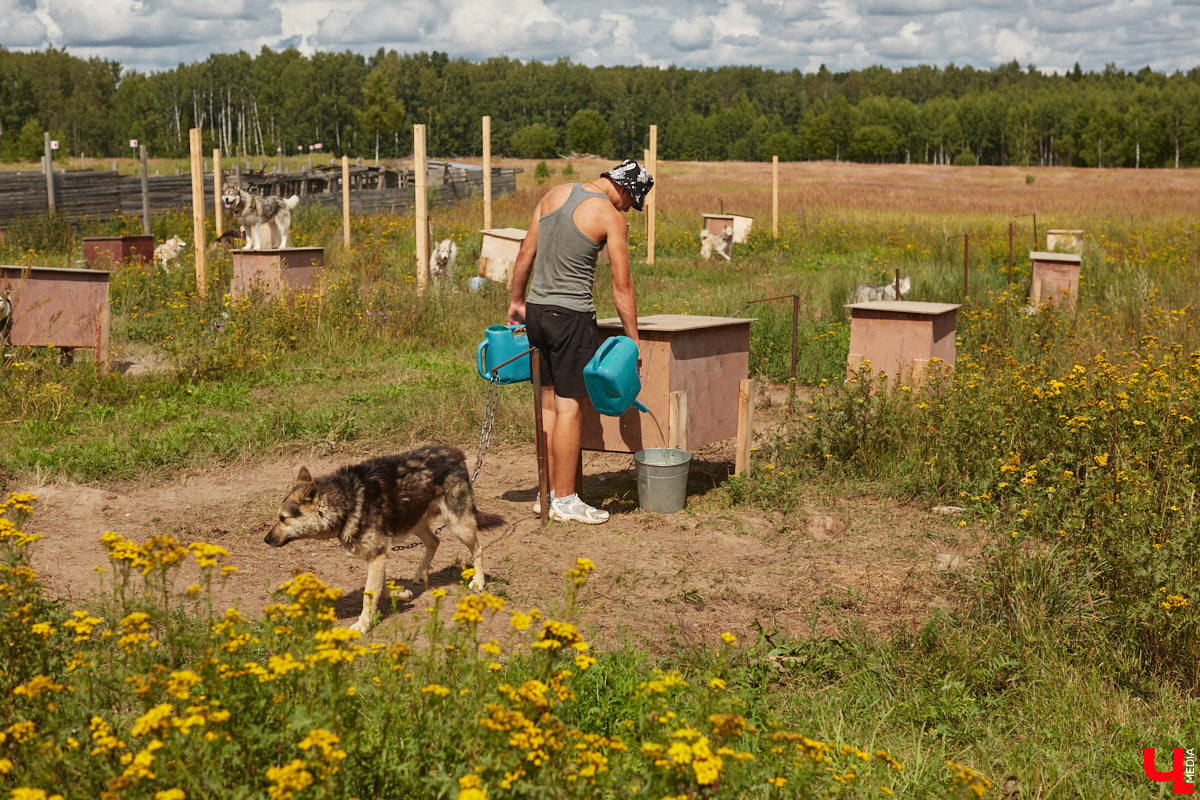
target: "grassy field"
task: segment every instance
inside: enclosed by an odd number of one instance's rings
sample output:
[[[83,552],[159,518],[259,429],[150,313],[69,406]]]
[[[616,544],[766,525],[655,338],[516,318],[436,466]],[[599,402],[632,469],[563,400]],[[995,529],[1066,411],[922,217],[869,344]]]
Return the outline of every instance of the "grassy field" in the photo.
[[[0,526],[1,691],[0,790],[41,789],[68,797],[396,797],[1005,797],[1135,798],[1171,796],[1142,773],[1142,748],[1194,748],[1200,740],[1199,558],[1196,494],[1200,372],[1198,211],[1194,172],[782,164],[779,236],[772,235],[770,164],[662,164],[655,265],[633,264],[640,313],[732,314],[758,298],[797,294],[801,309],[797,379],[806,401],[756,453],[756,472],[718,488],[719,503],[800,514],[813,497],[960,505],[964,524],[982,528],[981,558],[950,604],[917,630],[882,638],[859,632],[786,640],[773,631],[655,662],[632,648],[596,653],[572,623],[575,595],[590,570],[581,562],[539,616],[457,589],[453,624],[431,620],[416,644],[364,645],[329,627],[327,587],[298,576],[263,620],[246,620],[205,605],[205,581],[222,579],[221,553],[172,541],[110,541],[112,589],[103,604],[79,609],[44,595],[27,563],[25,498],[11,498]],[[469,366],[483,326],[500,321],[508,302],[501,286],[473,295],[462,286],[478,255],[479,205],[437,211],[432,229],[460,244],[456,285],[416,296],[411,218],[355,217],[352,248],[343,248],[338,216],[302,206],[295,213],[296,244],[326,247],[327,281],[288,302],[228,300],[229,255],[211,253],[207,299],[197,298],[191,250],[168,275],[143,266],[116,270],[111,281],[116,360],[161,366],[143,374],[100,374],[82,357],[67,365],[52,351],[18,351],[0,367],[0,489],[38,477],[110,483],[220,467],[273,451],[399,447],[428,438],[471,442],[480,424],[485,388]],[[960,303],[956,370],[933,374],[920,390],[843,380],[849,335],[843,302],[856,283],[887,281],[897,270],[913,278],[912,299]],[[1078,311],[1027,310],[1028,254],[1049,228],[1086,230]],[[751,372],[782,385],[790,375],[791,303],[752,305]],[[0,263],[59,265],[78,260],[57,220],[22,220],[0,241]],[[698,260],[700,214],[723,210],[755,217],[754,232],[729,265]],[[539,192],[533,162],[503,162],[524,167],[517,195],[496,204],[494,225],[524,228]],[[500,401],[497,441],[528,441],[532,424],[514,397]],[[605,163],[549,161],[550,181],[594,176]],[[154,219],[155,237],[191,236],[191,217],[179,213]],[[85,233],[139,233],[138,219],[87,222]],[[630,215],[633,253],[645,254],[645,222]],[[970,234],[969,299],[963,299],[962,233]],[[185,588],[178,569],[190,559],[205,579]],[[603,274],[596,294],[602,317],[614,312]],[[493,642],[480,631],[500,617],[508,635]],[[1014,285],[1009,287],[1009,222],[1015,225]]]

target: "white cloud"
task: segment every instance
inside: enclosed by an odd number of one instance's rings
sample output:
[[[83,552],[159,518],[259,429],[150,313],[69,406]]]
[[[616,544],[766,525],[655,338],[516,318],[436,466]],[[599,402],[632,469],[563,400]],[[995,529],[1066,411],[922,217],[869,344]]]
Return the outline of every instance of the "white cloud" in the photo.
[[[380,47],[405,52],[439,50],[474,61],[497,55],[546,61],[562,58],[593,65],[641,64],[707,67],[743,63],[779,69],[815,69],[821,62],[837,72],[879,64],[895,68],[918,63],[972,65],[985,68],[1015,60],[1049,70],[1070,69],[1077,60],[1085,70],[1100,70],[1107,62],[1133,71],[1147,64],[1160,71],[1189,70],[1198,64],[1194,43],[1200,33],[1200,0],[953,0],[673,0],[648,5],[642,0],[609,0],[602,8],[576,0],[255,0],[223,0],[218,4],[181,0],[0,0],[3,46],[12,49],[40,49],[52,44],[80,57],[99,56],[145,72],[203,60],[209,55],[293,44],[303,51],[352,49],[370,55]]]
[[[960,10],[964,4],[958,0],[863,0],[859,4],[859,9],[862,13],[887,16],[911,16],[937,14],[949,11]]]
[[[360,8],[328,11],[316,26],[312,40],[328,48],[360,44],[370,44],[391,41],[398,43],[419,42],[436,23],[440,15],[436,4],[427,0],[403,0],[397,3],[381,2],[368,4]],[[328,9],[328,4],[318,2],[315,6],[323,11]]]
[[[713,34],[713,25],[711,20],[706,17],[698,17],[689,19],[678,19],[671,24],[669,31],[670,41],[673,46],[683,51],[692,51],[711,46]]]

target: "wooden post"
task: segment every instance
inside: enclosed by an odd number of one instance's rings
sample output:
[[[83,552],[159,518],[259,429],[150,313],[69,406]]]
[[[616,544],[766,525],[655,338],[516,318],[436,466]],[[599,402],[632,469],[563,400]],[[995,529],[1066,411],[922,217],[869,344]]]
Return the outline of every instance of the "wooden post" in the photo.
[[[350,190],[349,167],[349,160],[347,155],[343,155],[342,160],[342,193],[344,244],[345,248],[349,250],[351,243],[350,212]]]
[[[678,391],[669,393],[668,428],[666,447],[687,451],[687,392]]]
[[[779,167],[779,161],[778,156],[772,156],[772,175],[773,179],[772,202],[772,217],[773,221],[772,228],[774,238],[778,238],[779,179],[778,169]]]
[[[415,191],[415,206],[416,266],[416,280],[418,293],[424,293],[428,284],[429,238],[427,204],[426,128],[424,124],[416,124],[414,128],[414,168],[416,184]]]
[[[55,214],[56,206],[52,162],[52,153],[50,141],[50,134],[44,131],[44,159],[43,166],[46,179],[48,210],[51,215]]]
[[[650,213],[651,207],[648,193],[644,206],[644,219],[647,243],[646,260],[646,265],[653,265],[654,261],[654,252],[652,226]],[[642,162],[649,171],[650,157],[650,151],[648,147],[643,150],[643,157]]]
[[[223,172],[220,148],[213,148],[213,178],[214,200],[215,234],[218,238],[224,233],[223,220],[223,207],[220,199],[222,190]]]
[[[751,470],[750,456],[753,433],[753,411],[755,383],[753,379],[744,379],[739,383],[738,410],[738,428],[736,444],[735,467],[735,474],[749,474]]]
[[[482,134],[483,160],[482,164],[483,174],[483,230],[490,230],[492,226],[492,189],[491,146],[491,134],[490,115],[484,115],[482,119]]]
[[[202,129],[193,127],[189,132],[194,238],[194,248],[196,264],[196,283],[198,296],[203,300],[206,295],[206,245],[204,193],[202,155]]]
[[[645,209],[647,233],[647,264],[652,266],[655,262],[656,221],[656,191],[653,187],[648,194],[645,203]],[[657,170],[657,125],[649,125],[649,148],[645,166],[657,183],[658,179]]]
[[[535,348],[531,354],[531,377],[534,400],[535,432],[535,446],[538,474],[538,489],[541,508],[540,513],[541,526],[546,526],[549,521],[549,499],[550,485],[548,469],[548,450],[543,425],[541,402],[542,389],[540,379],[540,352]]]
[[[150,203],[148,179],[147,150],[145,145],[139,145],[140,176],[141,181],[143,231],[144,235],[151,236],[150,213]]]

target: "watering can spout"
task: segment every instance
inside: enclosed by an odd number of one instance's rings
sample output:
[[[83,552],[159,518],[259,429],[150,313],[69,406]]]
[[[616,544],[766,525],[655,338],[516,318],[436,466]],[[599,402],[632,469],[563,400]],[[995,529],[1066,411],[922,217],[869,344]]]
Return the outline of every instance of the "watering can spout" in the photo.
[[[645,404],[638,400],[634,400],[633,405],[634,408],[643,413],[649,413],[649,408]]]

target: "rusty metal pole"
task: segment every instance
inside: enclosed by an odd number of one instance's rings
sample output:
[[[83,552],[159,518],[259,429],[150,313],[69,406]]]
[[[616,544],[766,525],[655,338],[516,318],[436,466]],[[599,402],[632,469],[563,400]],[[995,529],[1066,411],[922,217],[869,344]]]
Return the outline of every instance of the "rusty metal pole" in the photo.
[[[1013,271],[1014,259],[1013,248],[1014,226],[1014,222],[1010,220],[1008,231],[1008,284],[1011,288],[1013,281]]]
[[[791,367],[789,387],[789,392],[788,411],[789,415],[794,413],[796,386],[796,370],[797,364],[798,340],[799,295],[793,295],[792,332],[791,361]]]
[[[796,378],[796,372],[798,345],[799,295],[793,295],[792,333],[791,352],[791,369],[790,378],[794,386]]]
[[[1032,213],[1033,227],[1033,246],[1036,248],[1038,245],[1037,226],[1036,213]]]
[[[963,234],[964,242],[964,274],[964,298],[969,297],[969,287],[968,283],[969,279],[969,234]]]

